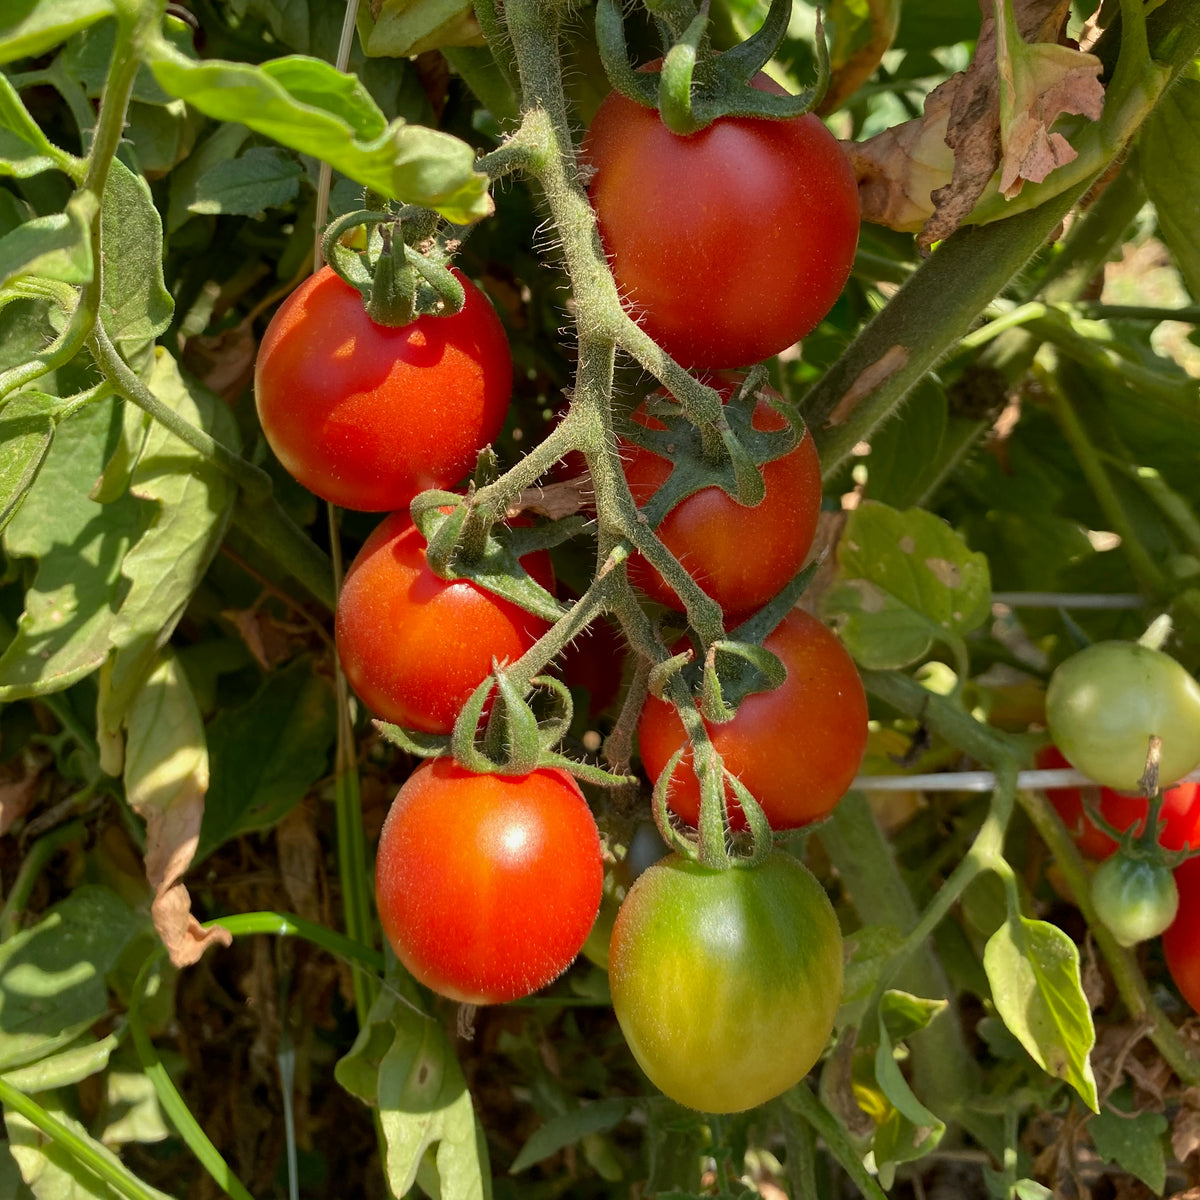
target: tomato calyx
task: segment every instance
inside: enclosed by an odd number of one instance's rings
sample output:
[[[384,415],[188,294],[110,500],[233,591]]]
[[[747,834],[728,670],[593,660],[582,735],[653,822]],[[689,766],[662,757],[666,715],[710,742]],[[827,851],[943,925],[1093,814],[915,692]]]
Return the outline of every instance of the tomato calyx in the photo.
[[[438,213],[406,205],[396,211],[364,209],[346,214],[329,224],[322,237],[322,252],[326,262],[343,280],[362,294],[367,315],[378,325],[393,327],[407,326],[420,315],[455,315],[461,311],[466,298],[461,282],[449,271],[450,247],[436,237]],[[342,243],[343,235],[356,228],[366,229],[366,246],[362,253]]]
[[[597,41],[603,65],[613,87],[634,102],[649,108],[657,107],[667,128],[685,137],[726,116],[788,119],[807,114],[823,97],[830,79],[830,62],[819,15],[814,43],[818,77],[813,86],[795,97],[761,89],[753,81],[778,48],[785,36],[791,13],[791,0],[773,0],[762,26],[749,39],[717,56],[712,54],[709,43],[707,2],[697,11],[693,3],[679,4],[661,25],[673,41],[658,67],[636,69],[630,62],[619,0],[598,0],[596,16]]]
[[[803,437],[809,436],[800,415],[786,410],[777,394],[762,389],[766,371],[755,367],[733,391],[715,422],[694,423],[678,404],[664,394],[652,395],[621,428],[622,438],[674,464],[669,476],[640,510],[651,527],[657,529],[670,511],[686,498],[714,485],[745,507],[756,507],[766,496],[761,467],[792,452]],[[760,401],[765,401],[786,420],[785,428],[766,430],[754,427],[754,417]]]

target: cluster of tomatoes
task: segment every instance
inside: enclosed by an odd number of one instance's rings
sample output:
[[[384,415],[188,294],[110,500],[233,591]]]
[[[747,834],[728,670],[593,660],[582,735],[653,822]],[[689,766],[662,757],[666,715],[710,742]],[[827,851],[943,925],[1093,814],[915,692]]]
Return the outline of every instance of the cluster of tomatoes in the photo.
[[[1054,673],[1047,694],[1047,723],[1055,744],[1038,754],[1039,767],[1074,766],[1096,783],[1089,806],[1079,788],[1053,789],[1046,792],[1083,855],[1099,863],[1090,882],[1095,912],[1122,945],[1130,946],[1161,934],[1167,965],[1183,997],[1200,1012],[1200,858],[1181,858],[1187,851],[1200,851],[1200,784],[1180,780],[1200,765],[1200,685],[1179,663],[1161,651],[1135,642],[1100,642],[1067,659]],[[1157,829],[1145,829],[1151,806],[1146,794],[1160,783],[1167,785],[1157,809]],[[1110,828],[1108,832],[1092,819],[1092,811]],[[1119,844],[1109,833],[1125,834]]]
[[[517,660],[549,629],[546,620],[466,579],[445,580],[433,571],[407,506],[420,491],[459,484],[504,423],[513,373],[503,328],[484,296],[459,274],[467,298],[460,311],[387,328],[369,319],[358,291],[327,267],[308,280],[280,307],[261,344],[254,381],[261,425],[281,464],[314,494],[346,508],[387,513],[347,570],[336,611],[336,649],[348,680],[363,703],[382,720],[425,734],[449,734],[465,702],[498,664]],[[583,148],[599,227],[621,293],[653,336],[687,367],[726,372],[709,377],[728,401],[741,383],[730,371],[778,353],[813,328],[837,298],[848,276],[857,236],[858,201],[854,178],[836,142],[814,116],[778,121],[724,118],[689,138],[668,132],[657,116],[614,93],[601,107]],[[630,890],[615,924],[610,959],[614,1007],[631,1047],[652,1080],[679,1101],[708,1111],[736,1111],[763,1102],[802,1078],[826,1044],[841,993],[841,940],[834,912],[818,882],[794,857],[773,850],[762,862],[717,871],[676,853],[645,871]],[[544,986],[570,965],[594,926],[603,888],[602,847],[595,822],[576,780],[562,770],[541,768],[523,777],[473,773],[446,756],[425,761],[401,788],[381,830],[375,890],[384,931],[404,967],[436,992],[470,1005],[510,1001]],[[817,619],[793,609],[763,642],[787,670],[782,686],[746,697],[732,719],[708,729],[727,770],[758,800],[773,830],[791,829],[825,816],[848,788],[864,752],[867,712],[861,680],[837,638]],[[750,510],[715,485],[691,492],[668,512],[656,532],[701,587],[723,607],[730,628],[763,607],[801,570],[812,546],[821,499],[820,468],[810,435],[761,468],[766,497]],[[700,790],[684,728],[673,705],[650,695],[638,725],[641,757],[652,782],[673,761],[668,803],[683,822],[698,822]],[[673,462],[630,440],[619,449],[634,504],[645,505],[671,473]],[[629,578],[650,600],[681,611],[683,604],[653,566],[634,555]],[[720,212],[722,204],[770,244],[747,269]],[[644,223],[670,202],[674,227],[696,223],[695,238],[645,239]],[[779,431],[788,423],[764,390],[751,419],[756,430]],[[520,560],[532,579],[554,591],[551,559],[541,550]],[[709,190],[681,193],[671,162],[682,154]],[[746,185],[747,155],[778,177],[778,186]],[[731,791],[726,819],[735,830],[746,822]],[[752,198],[773,197],[774,211],[746,210]],[[650,430],[659,423],[643,407],[632,419]],[[685,262],[671,257],[684,243],[692,247]]]

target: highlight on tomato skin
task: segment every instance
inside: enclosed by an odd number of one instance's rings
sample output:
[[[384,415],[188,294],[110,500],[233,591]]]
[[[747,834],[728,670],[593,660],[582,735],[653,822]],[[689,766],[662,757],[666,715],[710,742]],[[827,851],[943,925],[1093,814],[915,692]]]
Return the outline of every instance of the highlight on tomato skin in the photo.
[[[1184,782],[1165,790],[1159,816],[1164,823],[1159,834],[1159,842],[1166,850],[1177,851],[1189,847],[1200,848],[1200,783]],[[1046,788],[1046,797],[1055,808],[1083,855],[1094,860],[1105,860],[1117,849],[1117,843],[1090,819],[1084,805],[1083,793],[1079,787]],[[1117,829],[1123,831],[1133,826],[1136,833],[1141,833],[1149,806],[1146,797],[1124,794],[1109,788],[1097,788],[1099,812]],[[1041,748],[1036,757],[1038,767],[1044,769],[1066,768],[1071,765],[1058,748],[1051,745]]]
[[[453,486],[472,470],[478,453],[499,435],[509,408],[514,373],[505,328],[484,294],[455,268],[467,300],[458,314],[439,316],[426,315],[403,327],[378,326],[365,312],[361,295],[326,266],[304,281],[279,307],[262,338],[255,365],[255,400],[264,435],[281,464],[303,486],[325,500],[353,510],[387,512],[406,508],[420,490]]]
[[[435,575],[425,559],[425,539],[405,511],[386,517],[367,539],[347,571],[337,604],[335,636],[338,655],[349,684],[368,709],[383,720],[426,733],[449,734],[466,699],[491,671],[494,662],[516,661],[549,627],[549,622],[465,579],[446,581]],[[555,582],[549,556],[540,550],[520,560],[535,580],[552,592]]]
[[[539,769],[524,777],[473,774],[445,757],[424,762],[400,788],[381,831],[376,867],[376,899],[383,930],[401,963],[420,982],[449,999],[471,1004],[495,1004],[521,998],[547,985],[565,971],[582,948],[599,911],[603,879],[600,839],[595,822],[577,783],[562,770]]]
[[[813,437],[807,432],[790,452],[763,464],[764,499],[749,509],[716,485],[699,490],[673,506],[658,526],[656,534],[706,592],[725,611],[729,628],[762,607],[794,577],[804,564],[816,534],[822,498],[821,468]],[[652,451],[625,440],[620,445],[622,468],[636,505],[643,507],[671,474],[672,463]],[[662,577],[639,553],[629,559],[629,579],[656,602],[682,612],[683,604]],[[788,421],[766,398],[779,394],[767,388],[755,407],[753,427],[765,431],[784,430]],[[631,418],[651,430],[662,425],[639,408]],[[727,378],[715,382],[727,400],[739,381]]]
[[[773,830],[797,828],[826,816],[847,791],[860,766],[866,745],[868,714],[865,692],[853,660],[835,634],[813,615],[794,608],[762,644],[779,657],[788,673],[782,686],[744,698],[731,722],[707,726],[709,737],[731,773],[738,777],[760,804]],[[637,725],[640,751],[649,780],[656,781],[670,758],[688,740],[675,708],[667,702],[650,695]],[[667,794],[668,805],[689,824],[697,825],[701,798],[689,746],[677,767]],[[745,817],[729,790],[730,827],[745,829]]]

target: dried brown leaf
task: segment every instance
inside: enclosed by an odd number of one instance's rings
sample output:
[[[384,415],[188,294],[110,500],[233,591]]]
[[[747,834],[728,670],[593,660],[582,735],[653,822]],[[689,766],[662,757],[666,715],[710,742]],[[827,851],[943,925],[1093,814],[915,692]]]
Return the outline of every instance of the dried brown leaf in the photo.
[[[1200,1088],[1193,1087],[1185,1090],[1180,1098],[1180,1107],[1172,1125],[1171,1136],[1172,1151],[1179,1161],[1183,1162],[1200,1149]]]
[[[24,816],[36,796],[41,775],[40,768],[32,758],[25,756],[19,762],[0,768],[0,836],[6,834],[15,822]]]

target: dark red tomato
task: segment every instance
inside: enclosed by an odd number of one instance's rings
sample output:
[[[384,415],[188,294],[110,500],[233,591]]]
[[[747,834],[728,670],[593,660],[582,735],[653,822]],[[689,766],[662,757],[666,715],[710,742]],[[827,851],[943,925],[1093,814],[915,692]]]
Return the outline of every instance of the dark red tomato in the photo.
[[[515,661],[550,627],[546,621],[466,580],[446,581],[435,575],[425,560],[425,540],[406,512],[389,515],[370,535],[348,570],[338,601],[335,625],[337,651],[347,679],[366,707],[382,719],[416,730],[438,734],[449,733],[464,702],[489,673],[494,659],[501,663]],[[553,574],[548,555],[541,551],[522,558],[522,564],[547,590],[553,590]]]
[[[815,537],[822,495],[821,469],[812,436],[808,434],[788,453],[767,463],[762,470],[766,496],[758,506],[746,508],[718,486],[707,487],[685,498],[671,510],[657,528],[658,537],[734,622],[758,609],[787,584],[803,565]],[[636,505],[644,506],[672,472],[672,463],[656,454],[626,441],[620,445],[624,472]],[[629,579],[652,599],[680,610],[683,605],[655,569],[638,554],[629,561]],[[764,399],[758,401],[753,420],[754,427],[769,432],[786,428],[786,419]],[[639,409],[632,418],[649,428],[663,427]],[[728,398],[735,385],[723,387]]]
[[[278,309],[260,344],[255,371],[256,404],[265,436],[284,467],[311,492],[343,507],[365,511],[404,510],[421,489],[450,487],[470,472],[479,451],[500,434],[513,388],[511,357],[502,324],[483,293],[456,271],[467,297],[462,312],[452,316],[422,316],[407,326],[394,328],[374,324],[366,314],[360,294],[326,266],[300,285]]]
[[[602,714],[615,702],[620,691],[627,646],[618,626],[610,619],[601,617],[590,625],[566,647],[559,661],[559,676],[569,687],[586,691],[588,695],[588,713],[592,718]]]
[[[1181,864],[1174,873],[1179,899],[1176,918],[1162,936],[1162,945],[1167,965],[1172,978],[1183,997],[1192,1008],[1200,1013],[1200,859],[1192,858]]]
[[[731,722],[705,727],[728,768],[758,800],[774,830],[798,827],[826,816],[848,789],[861,763],[867,736],[867,703],[855,664],[834,634],[816,618],[799,609],[791,611],[763,644],[781,659],[788,676],[778,689],[746,696]],[[687,741],[674,706],[650,696],[643,709],[638,728],[642,760],[651,780],[656,780],[673,754]],[[698,819],[700,798],[689,747],[676,770],[668,798],[671,808],[694,826]],[[745,819],[731,793],[730,815],[733,828],[745,828]]]
[[[1166,822],[1160,835],[1160,845],[1169,850],[1179,850],[1190,846],[1200,849],[1200,784],[1188,782],[1166,790],[1159,816]],[[1080,788],[1047,789],[1046,794],[1084,855],[1095,860],[1106,859],[1117,847],[1117,843],[1088,819]],[[1098,802],[1100,812],[1113,826],[1123,831],[1136,824],[1136,832],[1141,833],[1149,804],[1145,797],[1126,795],[1109,788],[1100,788]],[[1037,754],[1037,765],[1044,770],[1071,766],[1063,754],[1054,746],[1046,746]]]
[[[402,964],[423,984],[456,1001],[474,1004],[499,1003],[529,995],[561,974],[578,954],[596,918],[601,899],[602,863],[598,830],[578,785],[563,771],[541,769],[523,777],[472,774],[448,759],[436,759],[421,765],[400,790],[383,825],[376,865],[376,898],[383,930]]]
[[[860,209],[855,174],[833,134],[812,114],[788,120],[725,117],[694,134],[682,137],[668,130],[658,114],[613,91],[601,104],[583,142],[583,157],[594,172],[588,190],[620,293],[649,334],[681,364],[699,368],[731,368],[756,363],[785,349],[814,329],[836,301],[849,277],[859,232]],[[778,87],[761,75],[755,85],[778,92]]]

